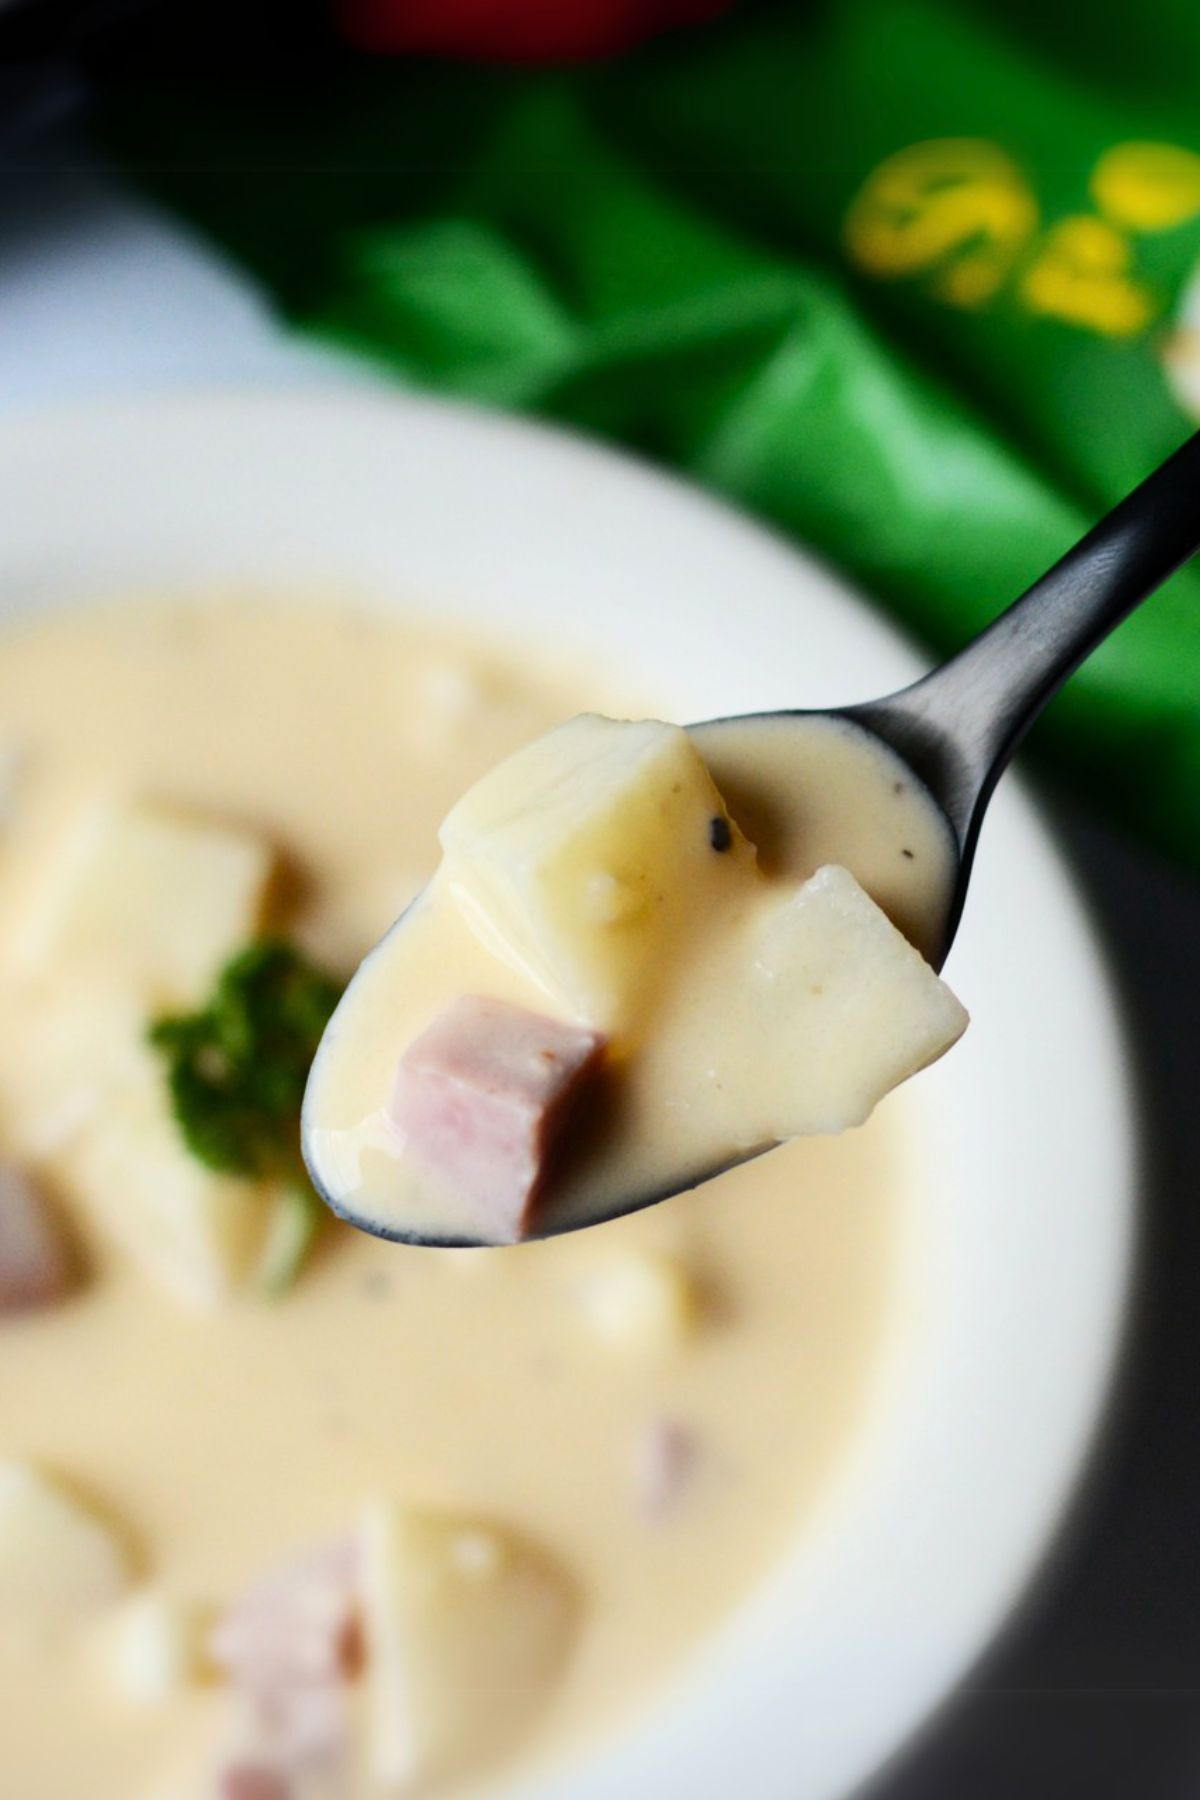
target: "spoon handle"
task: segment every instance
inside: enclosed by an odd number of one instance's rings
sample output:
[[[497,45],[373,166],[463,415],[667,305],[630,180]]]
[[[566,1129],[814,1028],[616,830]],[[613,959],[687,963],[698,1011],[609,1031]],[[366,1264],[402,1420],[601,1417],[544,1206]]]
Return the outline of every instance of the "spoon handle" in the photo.
[[[1198,432],[1088,532],[1084,538],[956,656],[908,689],[892,697],[851,710],[850,715],[881,734],[907,757],[941,801],[964,853],[969,854],[987,800],[1018,744],[1041,711],[1079,664],[1139,604],[1200,548],[1200,436]]]

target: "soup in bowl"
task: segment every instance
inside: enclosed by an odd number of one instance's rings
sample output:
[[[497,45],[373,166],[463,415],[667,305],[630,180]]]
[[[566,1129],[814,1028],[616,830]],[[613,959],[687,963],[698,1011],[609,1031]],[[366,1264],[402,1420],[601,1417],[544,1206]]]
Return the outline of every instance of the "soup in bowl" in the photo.
[[[17,501],[0,660],[1,1199],[18,1256],[0,1328],[0,1590],[4,1597],[0,1729],[22,1796],[248,1800],[476,1789],[545,1794],[837,1792],[895,1744],[979,1644],[1028,1570],[1073,1473],[1108,1371],[1127,1254],[1124,1111],[1106,993],[1059,872],[1018,798],[999,804],[954,982],[1005,1054],[963,1048],[852,1135],[799,1142],[650,1211],[564,1239],[475,1252],[384,1244],[317,1215],[289,1152],[297,1073],[351,970],[435,868],[437,824],[466,786],[519,746],[584,708],[676,718],[849,699],[904,679],[908,655],[824,577],[714,507],[582,446],[429,408],[321,400],[198,404],[29,432],[2,461]],[[1047,1074],[1083,1039],[1102,1106],[1084,1122]],[[296,450],[306,435],[328,452],[319,469]],[[1053,1023],[1029,1041],[1034,1000]]]

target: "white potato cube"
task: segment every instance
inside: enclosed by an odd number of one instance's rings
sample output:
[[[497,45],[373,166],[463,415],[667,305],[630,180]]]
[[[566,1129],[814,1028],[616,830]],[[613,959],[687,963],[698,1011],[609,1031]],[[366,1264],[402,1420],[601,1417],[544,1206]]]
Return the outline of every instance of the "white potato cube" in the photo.
[[[31,1025],[20,1069],[14,1070],[10,1099],[21,1130],[14,1137],[24,1154],[56,1157],[65,1193],[97,1221],[102,1230],[175,1297],[197,1308],[212,1309],[254,1282],[273,1216],[271,1197],[258,1183],[207,1169],[188,1151],[172,1114],[164,1064],[146,1040],[146,1010],[124,991],[82,986],[47,1002]]]
[[[50,982],[27,1016],[21,1038],[21,1053],[7,1071],[8,1116],[6,1124],[14,1152],[39,1162],[68,1153],[103,1110],[108,1095],[127,1075],[130,1064],[144,1060],[145,1013],[133,997],[103,988],[62,987]]]
[[[251,1280],[272,1215],[260,1183],[208,1169],[187,1150],[171,1112],[163,1071],[151,1048],[141,1043],[125,1044],[122,1076],[108,1092],[72,1152],[68,1173],[75,1191],[113,1237],[179,1300],[203,1310],[217,1307]]]
[[[55,1649],[66,1632],[85,1625],[121,1598],[129,1582],[127,1550],[113,1530],[56,1481],[25,1462],[0,1461],[0,1633],[36,1648]]]
[[[259,837],[149,802],[136,801],[96,811],[83,821],[57,861],[52,891],[44,895],[31,935],[31,961],[78,971],[84,978],[99,974],[112,985],[123,984],[155,1007],[190,1006],[202,1000],[222,965],[260,929],[272,864],[272,852]]]
[[[505,1753],[528,1729],[553,1689],[569,1644],[572,1616],[571,1594],[561,1575],[533,1549],[488,1527],[382,1500],[369,1505],[363,1521],[364,1583],[369,1760],[373,1779],[389,1792],[419,1782],[452,1779]]]
[[[477,783],[448,814],[440,833],[450,891],[476,933],[496,954],[528,973],[552,998],[594,1026],[613,1031],[638,1006],[669,965],[683,917],[754,871],[754,851],[733,824],[692,740],[681,728],[655,722],[622,722],[583,714],[515,753]]]
[[[637,1354],[655,1354],[681,1346],[692,1334],[698,1321],[699,1307],[695,1285],[688,1271],[676,1260],[655,1252],[630,1252],[595,1270],[584,1282],[582,1293],[583,1312],[599,1339],[622,1351]]]
[[[744,1084],[728,1083],[744,1111],[729,1123],[734,1141],[746,1146],[813,1133],[837,1132],[862,1123],[886,1093],[945,1052],[961,1036],[969,1017],[955,996],[845,869],[829,865],[781,900],[756,927],[750,950],[751,969],[739,1004],[749,1007],[767,1052],[749,1097]]]
[[[130,1598],[114,1621],[105,1647],[113,1684],[123,1697],[139,1705],[161,1705],[188,1687],[200,1683],[208,1672],[204,1652],[204,1634],[207,1621],[199,1609],[160,1591],[148,1589]]]

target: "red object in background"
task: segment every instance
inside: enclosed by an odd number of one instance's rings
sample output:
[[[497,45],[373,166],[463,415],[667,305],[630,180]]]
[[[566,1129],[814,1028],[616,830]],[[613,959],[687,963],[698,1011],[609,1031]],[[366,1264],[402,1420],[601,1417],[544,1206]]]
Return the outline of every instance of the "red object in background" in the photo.
[[[525,62],[581,60],[620,52],[663,30],[708,19],[727,9],[733,0],[335,0],[337,20],[347,38],[364,49],[383,52],[411,52]]]

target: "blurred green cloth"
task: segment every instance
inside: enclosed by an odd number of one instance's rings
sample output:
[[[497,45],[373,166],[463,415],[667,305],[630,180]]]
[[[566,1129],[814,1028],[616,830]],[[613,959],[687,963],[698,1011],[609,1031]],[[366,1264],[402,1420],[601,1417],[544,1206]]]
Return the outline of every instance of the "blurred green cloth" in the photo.
[[[841,567],[938,652],[960,645],[1186,436],[1200,412],[1200,15],[1195,1],[967,0],[850,0],[838,5],[745,6],[721,23],[603,66],[546,73],[347,58],[301,80],[143,82],[112,98],[101,129],[121,162],[257,272],[296,327],[358,350],[409,382],[570,420],[678,466],[793,534]],[[1200,868],[1200,570],[1185,570],[1078,673],[1035,736],[1040,752],[1143,834]]]

